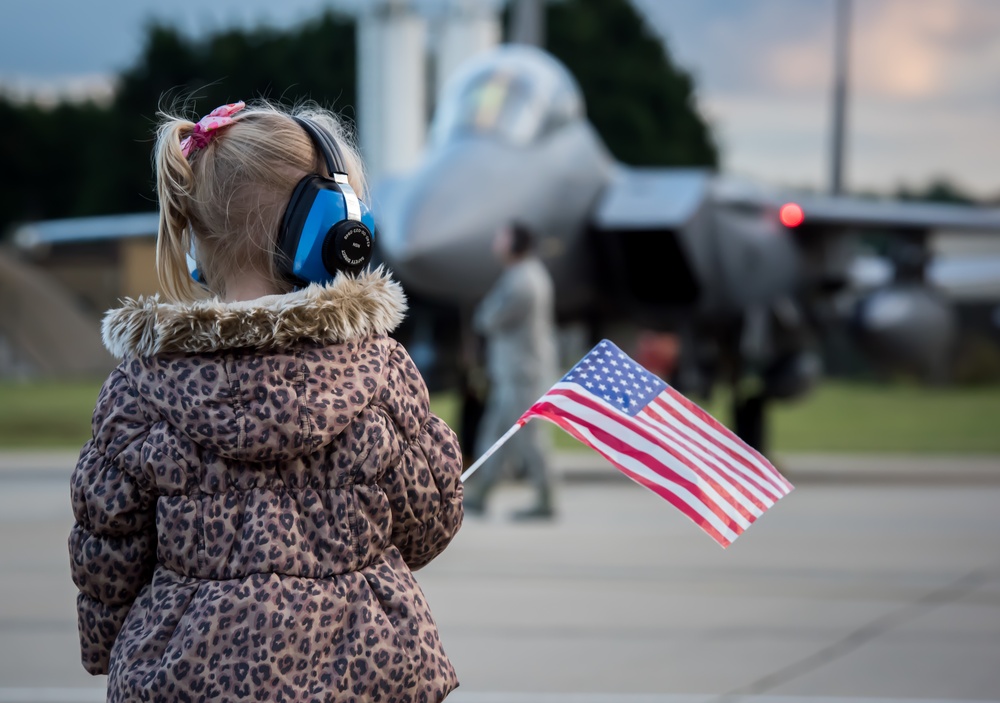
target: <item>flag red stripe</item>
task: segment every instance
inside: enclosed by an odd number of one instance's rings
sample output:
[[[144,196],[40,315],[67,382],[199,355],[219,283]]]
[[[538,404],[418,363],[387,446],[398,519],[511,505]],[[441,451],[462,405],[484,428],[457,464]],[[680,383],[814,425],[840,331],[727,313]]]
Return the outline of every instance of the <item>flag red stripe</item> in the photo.
[[[592,394],[578,392],[572,389],[556,387],[550,390],[543,398],[554,395],[567,397],[589,409],[602,415],[633,432],[671,457],[706,483],[749,522],[753,522],[755,516],[744,514],[725,490],[720,491],[716,483],[708,479],[701,470],[697,469],[677,454],[673,447],[665,444],[663,440],[633,418],[595,399]],[[686,488],[706,504],[719,518],[728,522],[733,519],[713,497],[705,494],[704,488],[692,480],[681,475],[658,459],[647,454],[649,460],[656,463],[651,467],[647,461],[642,462],[661,476],[666,470],[676,477],[664,476]],[[636,448],[613,436],[615,450],[634,455]]]
[[[783,496],[786,492],[783,486],[766,474],[750,459],[728,446],[727,441],[750,452],[750,447],[730,433],[728,429],[694,404],[681,402],[682,396],[669,389],[652,402],[660,411],[671,414],[677,422],[702,438],[718,451],[723,454],[737,472],[776,500]],[[676,401],[682,407],[673,406],[670,401]],[[685,411],[693,416],[689,417],[685,415]]]
[[[659,443],[680,461],[694,471],[730,504],[751,522],[763,511],[764,506],[759,506],[751,496],[736,495],[739,487],[718,474],[717,468],[711,461],[707,461],[698,455],[680,439],[673,436],[671,428],[647,417],[641,413],[631,419],[653,433]],[[748,505],[753,505],[759,508],[760,512],[753,512]]]
[[[606,451],[602,444],[589,437],[577,427],[577,423],[589,431],[593,431],[588,423],[584,423],[579,417],[570,413],[559,407],[547,402],[538,402],[526,412],[524,416],[537,416],[549,420],[581,442],[593,448],[632,480],[647,488],[672,504],[720,544],[727,547],[731,542],[689,504],[667,488],[654,483],[622,466],[615,455],[619,450],[609,447]],[[738,536],[742,531],[737,525],[733,530]],[[635,450],[628,455],[635,457]]]
[[[716,429],[719,433],[746,451],[756,461],[750,464],[756,473],[767,479],[777,480],[777,486],[781,491],[781,495],[785,495],[793,489],[793,485],[771,466],[770,462],[731,431],[694,403],[668,385],[666,391],[673,399],[702,421]]]
[[[750,524],[756,519],[757,515],[747,509],[727,490],[721,487],[710,477],[678,453],[671,443],[665,442],[659,434],[637,419],[601,402],[590,393],[578,391],[572,387],[560,387],[556,385],[543,398],[554,395],[569,397],[584,406],[607,417],[613,421],[626,427],[674,459],[715,491],[721,500],[726,502]],[[689,479],[683,479],[697,487],[697,494],[702,502],[712,507],[713,512],[718,513],[714,506],[725,511],[713,496],[705,494],[703,488]],[[662,460],[651,457],[652,460],[662,465]]]
[[[747,460],[723,446],[702,427],[692,422],[679,411],[660,398],[656,398],[651,402],[661,411],[668,414],[680,425],[687,428],[726,456],[733,470],[738,473],[775,501],[783,495],[783,490],[764,478]]]
[[[742,513],[749,518],[753,514],[753,519],[770,507],[761,498],[755,495],[738,481],[733,472],[716,457],[685,436],[669,423],[659,416],[649,411],[648,406],[634,418],[651,429],[650,430],[658,434],[664,442],[677,446],[678,451],[688,453],[684,460],[690,463],[699,462],[713,472],[716,476],[711,476],[711,480],[726,482],[715,486],[716,490],[730,497],[731,502],[738,505]],[[750,506],[755,507],[759,512],[754,513]]]
[[[718,445],[754,475],[778,492],[779,498],[787,493],[783,477],[771,468],[771,464],[755,450],[738,437],[724,425],[720,423],[698,406],[669,386],[658,400],[661,406],[680,418],[689,426],[707,436],[714,444]],[[713,438],[700,423],[710,428],[710,432],[718,433],[718,437]],[[680,410],[669,402],[664,396],[668,396],[670,400],[680,406]],[[743,450],[734,452],[730,444]],[[685,417],[683,410],[689,413],[693,418]]]
[[[730,529],[739,534],[743,528],[715,499],[705,493],[704,487],[679,474],[661,461],[625,442],[583,418],[575,418],[603,442],[617,452],[638,459],[652,471],[685,488],[714,514]],[[542,400],[553,395],[566,397],[622,426],[658,448],[710,485],[715,482],[709,481],[702,473],[677,456],[673,449],[664,445],[663,441],[630,417],[593,399],[589,394],[576,392],[572,390],[555,388],[545,395]],[[738,506],[731,506],[751,524],[756,517],[751,515],[743,515]],[[731,503],[732,499],[723,492],[719,497]],[[549,402],[544,404],[554,408]],[[712,486],[713,490],[719,492],[716,487]],[[532,409],[541,404],[537,403]]]
[[[676,460],[697,475],[709,485],[729,504],[751,523],[755,520],[757,516],[732,495],[730,490],[721,486],[701,469],[692,464],[688,459],[679,454],[671,442],[665,442],[663,437],[655,430],[640,420],[603,404],[594,398],[591,393],[577,391],[571,388],[560,388],[558,386],[551,389],[545,396],[556,394],[569,396],[593,409],[598,409],[604,414],[636,431],[648,441],[656,445],[670,455]],[[770,506],[761,505],[762,511]]]
[[[747,473],[730,451],[713,440],[711,436],[700,428],[693,425],[657,398],[652,401],[642,412],[654,418],[657,423],[674,427],[676,433],[692,446],[697,448],[709,456],[728,474],[732,475],[736,484],[741,485],[740,480],[754,489],[753,491],[747,490],[754,498],[757,503],[766,509],[778,499],[777,490],[770,483],[764,482],[754,473]]]

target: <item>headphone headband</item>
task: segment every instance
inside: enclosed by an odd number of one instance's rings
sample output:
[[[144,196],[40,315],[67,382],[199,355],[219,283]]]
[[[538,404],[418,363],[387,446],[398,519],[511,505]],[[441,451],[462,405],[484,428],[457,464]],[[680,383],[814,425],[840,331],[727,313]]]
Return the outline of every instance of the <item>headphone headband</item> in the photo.
[[[347,176],[347,172],[342,153],[339,146],[327,131],[308,118],[299,116],[292,117],[310,136],[312,141],[324,158],[330,177],[335,179],[336,174]]]
[[[276,252],[278,270],[295,285],[329,280],[339,271],[356,273],[369,263],[372,253],[374,221],[370,212],[350,185],[342,152],[333,135],[314,121],[304,117],[294,116],[294,121],[302,127],[325,162],[329,176],[313,173],[302,178],[293,190],[278,233]]]

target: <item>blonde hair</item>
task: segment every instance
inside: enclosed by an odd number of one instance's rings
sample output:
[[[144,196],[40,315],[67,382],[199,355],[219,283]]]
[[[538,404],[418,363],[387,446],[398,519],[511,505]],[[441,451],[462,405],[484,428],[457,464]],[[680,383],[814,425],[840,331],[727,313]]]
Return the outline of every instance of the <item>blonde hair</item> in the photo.
[[[307,117],[326,130],[335,139],[342,152],[350,184],[362,199],[366,194],[363,165],[350,137],[336,116],[311,104],[289,111],[264,101],[255,103],[235,115],[234,123],[215,132],[207,145],[186,158],[181,152],[181,140],[190,135],[196,123],[161,111],[155,150],[155,167],[160,213],[156,252],[156,268],[161,287],[168,298],[180,302],[201,298],[199,288],[188,273],[186,257],[194,242],[199,269],[213,294],[224,294],[225,281],[248,271],[263,277],[278,291],[287,292],[292,286],[280,276],[275,263],[276,242],[281,219],[297,181],[311,173],[327,174],[325,163],[305,130],[292,119],[292,115]]]

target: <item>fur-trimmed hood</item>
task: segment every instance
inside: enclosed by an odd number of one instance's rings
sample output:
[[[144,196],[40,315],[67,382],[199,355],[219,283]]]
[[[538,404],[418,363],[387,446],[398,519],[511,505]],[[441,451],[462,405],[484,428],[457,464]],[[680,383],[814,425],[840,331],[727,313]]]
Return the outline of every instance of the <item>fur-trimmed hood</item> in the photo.
[[[107,312],[103,320],[102,333],[105,346],[117,358],[132,356],[144,357],[164,353],[205,353],[235,348],[265,350],[285,348],[299,342],[335,343],[375,334],[388,334],[402,322],[407,306],[403,290],[382,267],[355,277],[341,275],[327,285],[314,284],[294,293],[269,296],[251,301],[227,303],[215,299],[182,304],[164,303],[157,296],[124,299],[122,307]]]

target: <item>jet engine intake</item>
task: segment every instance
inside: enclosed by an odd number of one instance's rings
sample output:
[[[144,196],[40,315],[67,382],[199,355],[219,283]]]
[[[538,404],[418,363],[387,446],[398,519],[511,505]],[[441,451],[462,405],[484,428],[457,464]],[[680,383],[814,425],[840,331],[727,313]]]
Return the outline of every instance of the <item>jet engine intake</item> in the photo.
[[[940,294],[928,286],[915,282],[890,284],[867,294],[858,301],[854,311],[851,328],[862,349],[880,369],[909,372],[926,381],[941,381],[947,377],[957,333],[957,323],[954,309]]]

